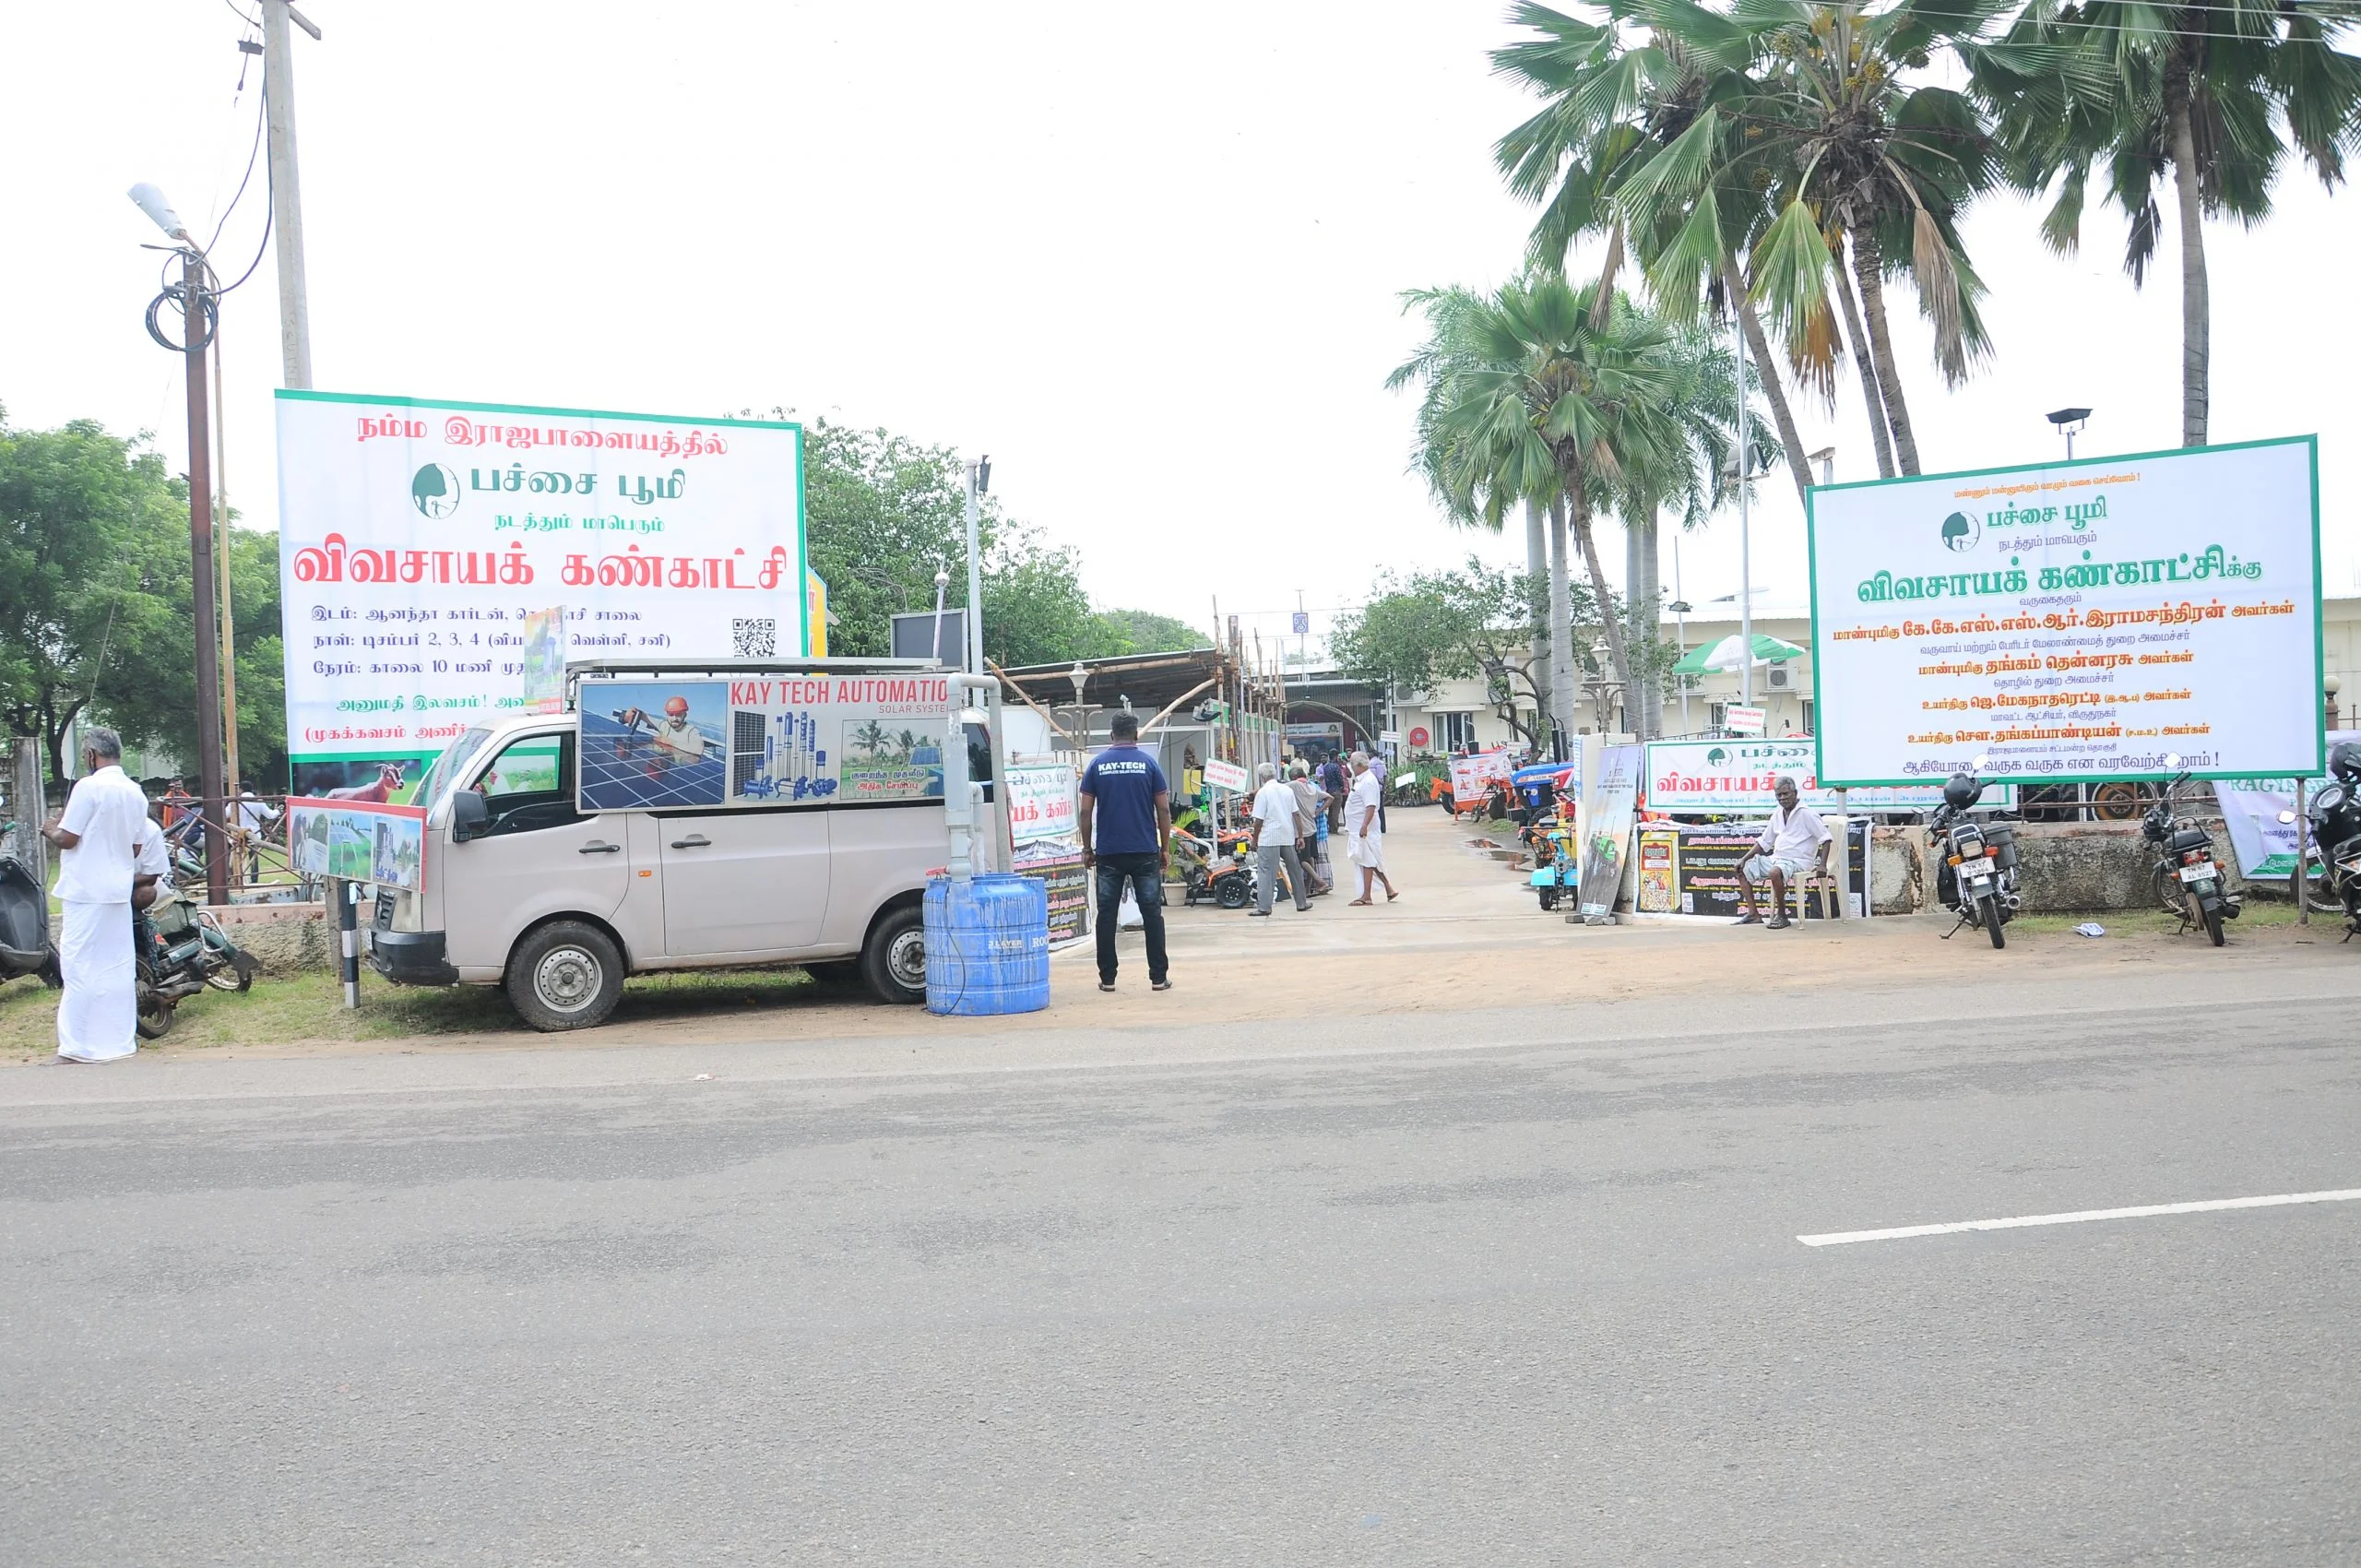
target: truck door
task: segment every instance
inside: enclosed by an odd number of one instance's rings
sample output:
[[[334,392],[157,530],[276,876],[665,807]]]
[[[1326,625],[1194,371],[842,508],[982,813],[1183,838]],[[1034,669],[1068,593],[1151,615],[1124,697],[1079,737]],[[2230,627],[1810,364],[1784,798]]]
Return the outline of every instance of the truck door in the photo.
[[[569,731],[519,735],[504,746],[474,783],[489,809],[489,830],[483,837],[447,846],[443,865],[430,867],[428,875],[443,879],[446,958],[464,971],[504,967],[510,946],[522,930],[547,915],[564,913],[610,918],[629,889],[630,869],[623,822],[578,813],[575,802],[575,735]]]
[[[673,958],[776,956],[810,948],[820,943],[832,873],[827,814],[809,807],[705,813],[658,813],[656,817],[662,867],[666,952]]]

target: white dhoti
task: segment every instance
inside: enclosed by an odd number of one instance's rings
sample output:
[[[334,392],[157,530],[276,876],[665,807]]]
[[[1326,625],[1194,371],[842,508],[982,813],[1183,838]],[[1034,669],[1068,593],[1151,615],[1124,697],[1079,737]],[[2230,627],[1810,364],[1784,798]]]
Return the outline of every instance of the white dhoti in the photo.
[[[1386,870],[1382,846],[1383,837],[1382,832],[1373,832],[1365,836],[1355,832],[1348,839],[1348,861],[1355,866],[1380,873]]]
[[[131,909],[127,902],[101,904],[65,901],[57,946],[65,988],[57,1014],[58,1053],[78,1062],[98,1063],[133,1055],[136,1048],[136,978]]]

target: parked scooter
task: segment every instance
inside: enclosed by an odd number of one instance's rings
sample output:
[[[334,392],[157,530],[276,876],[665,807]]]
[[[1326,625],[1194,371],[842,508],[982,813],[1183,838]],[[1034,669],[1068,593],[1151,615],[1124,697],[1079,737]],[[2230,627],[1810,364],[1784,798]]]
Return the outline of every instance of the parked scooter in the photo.
[[[29,869],[13,858],[0,857],[0,982],[23,976],[37,976],[53,989],[63,983],[58,960],[51,937],[46,894]]]
[[[2307,858],[2321,867],[2315,883],[2308,873],[2308,895],[2316,900],[2313,907],[2344,914],[2349,940],[2361,930],[2361,742],[2344,742],[2332,748],[2329,757],[2331,779],[2308,802],[2307,811],[2310,841]],[[2295,822],[2293,812],[2281,813],[2283,825]]]
[[[137,1032],[141,1039],[155,1039],[171,1031],[179,1002],[208,988],[240,993],[249,989],[259,965],[230,940],[217,921],[193,899],[164,885],[152,906],[134,912],[134,943],[137,984]]]
[[[1944,802],[1929,821],[1929,842],[1940,857],[1936,888],[1940,902],[1958,915],[1958,923],[1944,935],[1946,941],[1964,925],[1986,930],[1995,949],[2005,948],[2004,923],[2015,915],[2022,900],[2018,886],[2018,855],[2011,824],[1981,820],[1971,814],[1983,791],[1983,783],[1970,773],[1955,775],[1944,787]],[[1979,755],[1971,766],[1979,772],[1987,759]]]
[[[2176,815],[2173,797],[2191,775],[2185,771],[2165,784],[2162,798],[2143,815],[2142,835],[2159,856],[2151,875],[2161,906],[2180,920],[2183,930],[2201,924],[2213,945],[2225,945],[2224,920],[2238,918],[2243,906],[2226,894],[2209,833],[2191,820]],[[2166,756],[2166,766],[2177,766],[2180,758],[2175,754]]]

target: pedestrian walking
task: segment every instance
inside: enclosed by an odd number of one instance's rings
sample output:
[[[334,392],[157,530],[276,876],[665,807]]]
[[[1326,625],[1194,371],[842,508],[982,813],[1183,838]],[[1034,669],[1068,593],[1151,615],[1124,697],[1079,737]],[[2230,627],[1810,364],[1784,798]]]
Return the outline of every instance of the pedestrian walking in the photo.
[[[1257,890],[1257,906],[1251,915],[1266,918],[1272,914],[1277,871],[1284,862],[1298,911],[1310,909],[1309,883],[1297,849],[1301,817],[1300,802],[1289,784],[1278,778],[1275,765],[1265,762],[1256,768],[1259,787],[1250,811],[1257,826],[1255,837],[1260,871]]]
[[[1321,766],[1318,776],[1322,787],[1328,798],[1327,823],[1332,839],[1340,839],[1344,831],[1344,824],[1349,779],[1338,755],[1331,754]]]
[[[1170,990],[1162,902],[1162,873],[1169,854],[1171,827],[1169,787],[1157,761],[1138,744],[1139,723],[1135,715],[1124,711],[1112,717],[1109,746],[1091,760],[1080,779],[1077,815],[1086,867],[1095,870],[1097,917],[1096,943],[1100,991],[1113,992],[1118,970],[1116,938],[1122,892],[1128,883],[1141,916],[1152,991]]]
[[[1298,843],[1299,855],[1310,875],[1311,896],[1318,897],[1332,892],[1332,880],[1323,863],[1322,849],[1326,836],[1323,823],[1326,803],[1325,797],[1311,780],[1307,765],[1299,760],[1291,766],[1288,785],[1298,799],[1302,835]]]
[[[1348,862],[1359,869],[1359,897],[1350,902],[1350,907],[1367,907],[1372,904],[1372,879],[1384,886],[1389,903],[1399,896],[1387,873],[1383,849],[1384,835],[1382,824],[1382,764],[1358,751],[1354,755],[1355,780],[1348,796],[1346,814]]]
[[[132,1055],[136,1051],[136,986],[131,903],[141,837],[151,830],[145,793],[122,771],[120,738],[111,730],[94,727],[84,735],[81,750],[86,775],[74,785],[65,807],[42,829],[43,836],[61,851],[56,894],[64,907],[57,949],[64,988],[57,1014],[57,1062],[99,1063]]]

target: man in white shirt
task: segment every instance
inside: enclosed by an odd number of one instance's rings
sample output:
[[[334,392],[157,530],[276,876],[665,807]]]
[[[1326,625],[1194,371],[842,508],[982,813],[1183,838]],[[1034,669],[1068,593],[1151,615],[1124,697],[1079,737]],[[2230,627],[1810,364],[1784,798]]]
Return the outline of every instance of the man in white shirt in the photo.
[[[1274,764],[1263,763],[1257,768],[1259,786],[1250,812],[1257,825],[1256,842],[1260,870],[1256,907],[1252,915],[1267,918],[1273,911],[1277,870],[1284,862],[1298,911],[1310,909],[1309,884],[1297,846],[1303,833],[1302,810],[1298,797],[1287,782],[1279,778]]]
[[[1786,929],[1791,924],[1786,913],[1787,883],[1809,873],[1827,875],[1833,835],[1817,812],[1799,808],[1797,785],[1792,777],[1780,777],[1774,785],[1777,806],[1767,827],[1755,842],[1758,853],[1741,864],[1738,873],[1746,911],[1737,924],[1766,923],[1766,929]],[[1767,922],[1762,922],[1757,908],[1755,883],[1767,878],[1771,885],[1774,910]]]
[[[143,836],[152,833],[143,790],[122,771],[120,740],[110,729],[95,728],[85,733],[82,749],[86,776],[75,783],[63,811],[42,831],[60,850],[61,873],[54,890],[64,909],[57,946],[65,988],[57,1015],[58,1061],[95,1063],[132,1055],[136,1050],[136,989],[131,901]]]
[[[1366,907],[1371,905],[1372,879],[1383,885],[1389,902],[1399,896],[1388,874],[1384,858],[1382,810],[1384,778],[1384,760],[1357,752],[1351,760],[1356,775],[1345,806],[1347,861],[1359,869],[1359,895],[1347,907]]]

